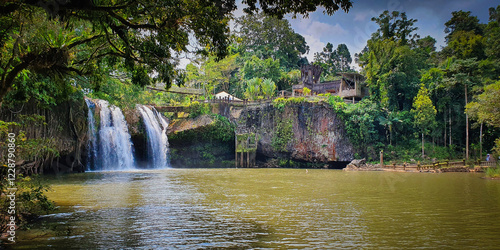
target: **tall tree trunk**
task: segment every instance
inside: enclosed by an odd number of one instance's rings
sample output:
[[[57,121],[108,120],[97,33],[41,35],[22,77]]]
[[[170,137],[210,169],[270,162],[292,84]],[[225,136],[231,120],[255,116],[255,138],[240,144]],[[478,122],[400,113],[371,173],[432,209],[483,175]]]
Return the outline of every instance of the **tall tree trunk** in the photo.
[[[451,104],[449,107],[449,147],[451,147],[452,143],[452,126],[451,111]]]
[[[389,129],[390,135],[389,133],[390,138],[389,136],[390,140],[390,144],[392,147],[392,125],[389,125]]]
[[[423,160],[425,155],[424,152],[424,133],[422,133],[422,158]]]
[[[446,117],[446,111],[445,109],[443,113],[444,123],[444,137],[443,146],[446,147],[447,139],[447,132]]]
[[[466,159],[469,159],[469,124],[468,115],[466,112]],[[468,102],[467,97],[467,84],[465,84],[465,106],[466,106]]]
[[[481,160],[482,156],[482,145],[483,129],[483,122],[481,122],[480,127],[480,139],[479,137],[480,141],[480,155],[479,157]]]

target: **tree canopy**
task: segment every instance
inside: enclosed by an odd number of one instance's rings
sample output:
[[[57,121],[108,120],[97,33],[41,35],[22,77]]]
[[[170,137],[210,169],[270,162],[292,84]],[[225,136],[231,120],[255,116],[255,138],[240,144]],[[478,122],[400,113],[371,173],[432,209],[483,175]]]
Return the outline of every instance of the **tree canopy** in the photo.
[[[314,58],[313,64],[322,66],[323,72],[321,78],[330,79],[333,77],[335,77],[337,72],[345,72],[351,70],[350,65],[352,58],[349,51],[347,45],[343,44],[339,44],[335,50],[333,48],[333,44],[327,43],[322,52],[315,53]]]
[[[270,58],[280,61],[280,65],[286,69],[296,69],[300,66],[302,55],[308,52],[309,48],[307,45],[304,37],[293,30],[288,20],[279,18],[261,13],[252,15],[244,15],[236,20],[236,33],[239,43],[239,49],[246,54],[251,54],[261,59],[266,59]]]
[[[76,76],[97,77],[104,72],[108,72],[119,66],[129,74],[134,84],[142,86],[159,81],[164,82],[168,88],[174,82],[180,84],[179,76],[184,74],[176,69],[178,53],[212,54],[220,59],[226,56],[229,43],[229,22],[236,7],[235,0],[215,1],[190,0],[158,1],[125,0],[111,1],[70,0],[64,1],[42,1],[20,0],[18,1],[3,1],[0,5],[0,54],[0,103],[16,82],[21,72],[25,70],[50,77],[72,77]],[[343,0],[327,1],[307,1],[289,0],[277,3],[266,0],[243,1],[249,6],[244,10],[249,13],[256,13],[259,5],[263,12],[281,17],[285,14],[304,15],[318,7],[322,7],[328,15],[340,9],[348,11],[352,5],[350,1]]]

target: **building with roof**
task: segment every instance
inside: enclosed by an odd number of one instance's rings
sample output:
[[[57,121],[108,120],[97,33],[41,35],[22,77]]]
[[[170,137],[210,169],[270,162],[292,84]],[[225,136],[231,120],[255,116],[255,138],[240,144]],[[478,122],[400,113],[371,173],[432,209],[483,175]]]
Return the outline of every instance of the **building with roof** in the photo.
[[[301,76],[302,84],[292,85],[292,96],[303,95],[304,86],[310,89],[312,94],[320,94],[331,93],[329,94],[340,96],[347,100],[358,101],[368,95],[368,90],[365,85],[365,77],[359,73],[353,72],[340,72],[336,74],[342,77],[341,79],[333,81],[324,82],[320,82],[320,78],[322,71],[321,67],[316,65],[306,65],[301,67]]]
[[[242,101],[242,100],[224,91],[223,91],[221,92],[220,92],[215,95],[215,99],[227,99],[233,101]]]

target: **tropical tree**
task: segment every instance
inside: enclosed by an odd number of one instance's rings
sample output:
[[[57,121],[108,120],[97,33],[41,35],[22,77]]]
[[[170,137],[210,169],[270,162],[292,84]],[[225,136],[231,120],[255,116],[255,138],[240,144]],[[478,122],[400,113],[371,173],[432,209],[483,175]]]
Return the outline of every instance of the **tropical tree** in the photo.
[[[392,39],[401,43],[401,45],[406,45],[410,42],[414,43],[418,35],[414,34],[412,35],[413,32],[419,28],[413,26],[418,21],[415,19],[408,19],[406,13],[402,12],[394,11],[390,13],[387,9],[381,14],[377,17],[373,17],[371,20],[377,23],[379,26],[378,30],[372,34],[372,38],[377,39]]]
[[[279,81],[281,77],[280,65],[280,61],[269,58],[263,60],[254,55],[248,60],[246,60],[240,72],[242,79],[247,80],[255,78],[265,78],[270,79],[275,82]]]
[[[276,88],[275,82],[271,80],[273,79],[264,79],[261,83],[261,90],[263,95],[267,98],[274,96]]]
[[[206,55],[212,54],[220,59],[227,55],[229,31],[229,21],[236,6],[235,0],[215,1],[160,1],[124,0],[112,1],[68,0],[66,1],[1,1],[0,6],[1,15],[0,22],[0,105],[5,95],[12,89],[23,69],[47,76],[63,78],[69,76],[81,75],[97,77],[107,70],[113,70],[111,66],[121,64],[134,83],[142,86],[159,81],[164,82],[167,88],[173,83],[181,84],[182,72],[176,69],[176,54],[193,52]],[[349,0],[338,0],[327,2],[316,0],[307,2],[292,0],[277,3],[269,0],[244,1],[247,5],[244,12],[251,13],[258,12],[258,5],[264,13],[281,17],[285,14],[304,15],[321,7],[330,15],[340,9],[348,11],[353,4]]]
[[[335,76],[337,72],[350,71],[350,63],[353,61],[348,48],[346,44],[339,44],[336,50],[333,49],[333,45],[331,43],[327,43],[322,52],[315,53],[314,60],[313,64],[321,66],[323,70],[322,77],[325,80],[330,80]]]
[[[249,99],[250,100],[255,100],[259,99],[261,91],[261,85],[262,79],[258,78],[252,78],[254,79],[247,80],[246,83],[246,88],[244,94],[245,98]]]
[[[453,11],[452,14],[452,18],[445,23],[445,34],[447,32],[446,41],[449,41],[456,32],[463,31],[467,32],[470,31],[475,34],[482,35],[483,33],[483,26],[479,23],[479,19],[475,16],[471,16],[471,11]]]
[[[422,84],[418,93],[414,100],[413,107],[411,112],[414,116],[414,124],[419,130],[421,134],[422,142],[422,159],[425,155],[424,150],[424,135],[429,133],[434,126],[435,122],[435,117],[437,112],[429,96],[427,88]]]
[[[402,120],[399,118],[398,113],[390,111],[386,109],[384,109],[382,114],[378,118],[379,123],[386,129],[386,137],[388,137],[389,141],[389,145],[392,145],[393,134],[394,126],[399,123],[402,123]]]
[[[495,82],[495,83],[488,85],[484,88],[484,92],[476,96],[475,97],[475,101],[471,102],[466,105],[466,113],[473,119],[477,120],[481,125],[480,141],[481,153],[482,155],[482,124],[485,123],[490,126],[500,128],[500,98],[498,98],[500,95],[500,81]],[[500,137],[495,140],[497,145],[496,150],[499,155],[500,155]]]
[[[491,126],[496,127],[500,127],[500,81],[496,81],[495,83],[489,85],[484,88],[484,92],[476,96],[475,97],[475,101],[468,103],[466,107],[466,113],[470,115],[472,118],[476,119],[480,122],[483,122]]]
[[[266,59],[270,58],[274,60],[279,60],[281,66],[287,70],[296,69],[300,66],[302,55],[308,52],[309,48],[307,45],[304,37],[293,30],[288,20],[281,19],[261,13],[260,14],[246,15],[236,19],[236,34],[240,43],[239,45],[241,50],[260,59]]]

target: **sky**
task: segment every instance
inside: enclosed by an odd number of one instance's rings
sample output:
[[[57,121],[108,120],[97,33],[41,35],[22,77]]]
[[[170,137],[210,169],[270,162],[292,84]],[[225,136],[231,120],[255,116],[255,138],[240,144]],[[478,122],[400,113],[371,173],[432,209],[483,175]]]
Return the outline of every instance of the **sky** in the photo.
[[[489,18],[488,9],[500,5],[500,1],[486,0],[454,0],[450,1],[442,0],[425,1],[409,0],[385,0],[381,1],[359,0],[353,0],[353,5],[348,14],[340,10],[331,16],[325,15],[321,9],[309,15],[309,18],[300,18],[294,19],[287,17],[290,22],[293,29],[304,37],[310,48],[310,52],[306,55],[311,63],[315,52],[320,52],[325,45],[329,42],[333,44],[335,49],[341,43],[346,44],[354,61],[354,54],[359,52],[363,49],[371,35],[378,27],[375,22],[371,21],[372,17],[380,15],[384,10],[406,12],[409,19],[411,18],[419,20],[414,24],[419,29],[415,32],[422,37],[429,35],[436,39],[436,46],[439,51],[445,44],[444,39],[445,35],[444,31],[445,27],[444,23],[450,19],[453,11],[463,10],[466,11],[471,11],[471,14],[478,17],[481,23],[487,23]]]
[[[427,0],[384,0],[380,1],[366,0],[352,0],[353,5],[347,14],[341,10],[338,11],[331,16],[323,13],[323,9],[320,9],[310,14],[308,18],[300,18],[292,19],[291,16],[284,17],[289,20],[293,29],[304,37],[310,49],[309,53],[305,55],[311,63],[313,61],[314,53],[322,51],[323,47],[329,42],[333,44],[335,49],[341,43],[346,44],[350,52],[353,59],[352,66],[359,71],[359,67],[354,62],[354,54],[360,52],[365,46],[372,33],[376,31],[378,27],[375,22],[371,21],[372,17],[380,15],[384,10],[406,12],[408,19],[417,19],[415,25],[419,29],[415,32],[422,37],[429,35],[436,39],[436,46],[438,51],[445,45],[444,38],[446,34],[444,32],[445,27],[444,23],[452,17],[452,12],[460,10],[471,11],[471,14],[478,17],[481,23],[487,23],[489,18],[488,9],[500,5],[500,1],[488,0],[435,0],[431,1]],[[235,18],[243,15],[243,8],[245,5],[241,4],[241,0],[237,0],[238,9],[234,13]],[[185,66],[190,61],[184,58],[181,62],[181,68],[185,68]]]

